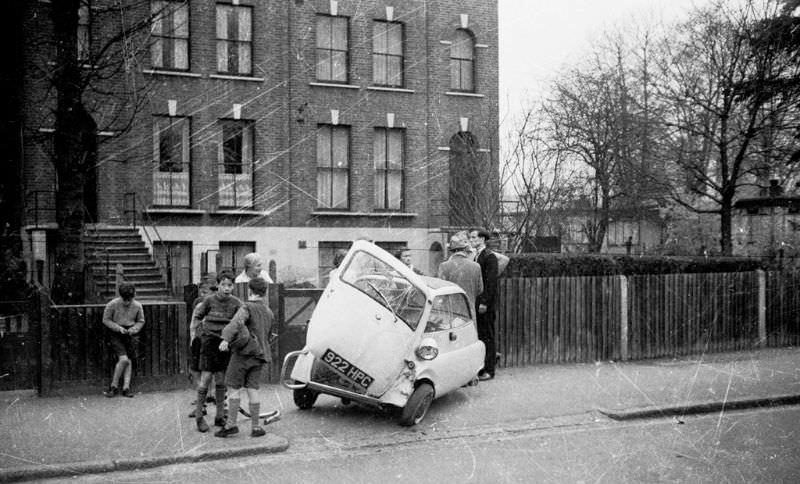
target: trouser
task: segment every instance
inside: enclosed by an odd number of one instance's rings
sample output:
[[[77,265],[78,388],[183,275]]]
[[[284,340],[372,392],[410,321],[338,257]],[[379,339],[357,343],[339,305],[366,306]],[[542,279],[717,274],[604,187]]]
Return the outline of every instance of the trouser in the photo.
[[[485,344],[486,351],[483,370],[494,376],[495,372],[496,357],[495,336],[495,330],[494,326],[495,314],[493,311],[488,311],[482,314],[478,314],[477,319],[478,338]]]

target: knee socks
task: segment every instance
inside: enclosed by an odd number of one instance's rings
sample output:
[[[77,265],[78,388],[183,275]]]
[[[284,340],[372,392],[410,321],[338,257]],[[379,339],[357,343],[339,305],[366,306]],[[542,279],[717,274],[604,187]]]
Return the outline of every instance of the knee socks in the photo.
[[[203,418],[203,412],[206,398],[208,393],[208,389],[206,388],[199,387],[197,393],[195,416],[196,419],[200,419]]]
[[[215,391],[216,407],[217,411],[216,416],[217,418],[225,416],[224,407],[225,409],[225,399],[226,387],[223,385],[215,385]]]
[[[249,402],[249,408],[251,419],[251,428],[255,428],[259,426],[260,408],[260,402]]]
[[[237,416],[241,402],[239,398],[228,398],[228,404],[227,427],[231,428],[236,426]]]

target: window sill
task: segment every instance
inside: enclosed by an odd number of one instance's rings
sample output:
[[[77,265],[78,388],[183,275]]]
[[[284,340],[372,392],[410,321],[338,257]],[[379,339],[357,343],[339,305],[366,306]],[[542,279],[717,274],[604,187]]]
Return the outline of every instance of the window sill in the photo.
[[[247,209],[241,208],[242,209],[232,208],[224,208],[222,209],[217,209],[210,212],[210,215],[237,215],[260,216],[267,216],[271,215],[272,211],[263,211],[251,209]]]
[[[336,211],[312,211],[311,214],[315,216],[326,216],[349,217],[417,217],[418,213],[402,212],[358,212]]]
[[[444,93],[447,94],[445,95],[464,97],[470,97],[483,98],[486,96],[482,94],[481,94],[465,92],[460,92],[448,91]]]
[[[320,82],[309,82],[309,85],[313,87],[329,87],[336,88],[355,89],[357,90],[361,88],[360,86],[347,84],[328,83]]]
[[[208,77],[214,79],[230,80],[234,80],[256,82],[262,82],[265,80],[264,78],[247,76],[227,75],[225,74],[212,74]]]
[[[142,71],[144,74],[157,75],[161,75],[182,77],[186,77],[199,78],[203,76],[198,73],[187,72],[181,71],[175,71],[152,69],[145,69]]]
[[[376,91],[394,92],[409,93],[415,93],[416,91],[411,89],[399,88],[388,87],[376,86],[370,86],[365,89]]]
[[[208,213],[208,211],[203,209],[197,209],[174,207],[167,207],[165,208],[149,208],[145,209],[145,213],[150,214],[173,214],[196,215],[202,215]]]

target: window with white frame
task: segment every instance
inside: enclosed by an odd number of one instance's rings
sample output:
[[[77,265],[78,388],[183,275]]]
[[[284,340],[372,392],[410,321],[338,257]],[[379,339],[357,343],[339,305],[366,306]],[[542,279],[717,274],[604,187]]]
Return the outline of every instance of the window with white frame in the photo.
[[[176,70],[189,70],[189,8],[187,0],[153,0],[151,4],[151,14],[153,18],[151,30],[152,37],[151,42],[151,63],[153,68]]]
[[[389,22],[376,19],[373,23],[373,84],[383,86],[402,87],[404,82],[403,69],[404,65],[403,42],[403,24],[398,22]]]
[[[77,44],[77,58],[79,62],[87,62],[90,60],[91,50],[91,5],[90,0],[81,0],[78,10]]]
[[[403,187],[404,151],[404,130],[395,128],[376,128],[374,132],[373,149],[373,155],[375,171],[375,208],[383,210],[402,210],[404,205]]]
[[[154,124],[154,156],[155,168],[153,172],[153,204],[157,206],[178,206],[185,207],[190,205],[190,119],[186,117],[164,116],[156,116]]]
[[[349,142],[350,130],[349,126],[327,125],[320,125],[317,130],[317,148],[316,152],[317,164],[317,202],[319,208],[326,208],[347,209],[349,205]]]
[[[219,206],[224,207],[235,207],[239,208],[252,207],[253,203],[253,183],[254,125],[252,121],[240,120],[221,120],[221,139],[219,154]]]
[[[217,16],[216,31],[217,57],[217,72],[222,73],[248,75],[252,74],[252,7],[248,6],[225,4],[217,4],[216,9]]]
[[[474,92],[474,64],[475,42],[473,36],[469,31],[463,29],[459,29],[455,31],[455,36],[450,48],[451,80],[451,88],[455,91]]]
[[[322,81],[347,83],[348,79],[348,17],[323,15],[319,14],[316,18],[316,52],[317,56],[316,71],[316,79]]]

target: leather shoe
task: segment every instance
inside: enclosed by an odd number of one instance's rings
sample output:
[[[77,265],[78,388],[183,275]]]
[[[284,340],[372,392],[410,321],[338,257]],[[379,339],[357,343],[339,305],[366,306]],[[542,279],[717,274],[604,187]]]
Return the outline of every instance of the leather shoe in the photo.
[[[478,379],[481,381],[486,381],[490,380],[494,378],[494,375],[491,374],[487,372],[483,371],[478,374]]]

